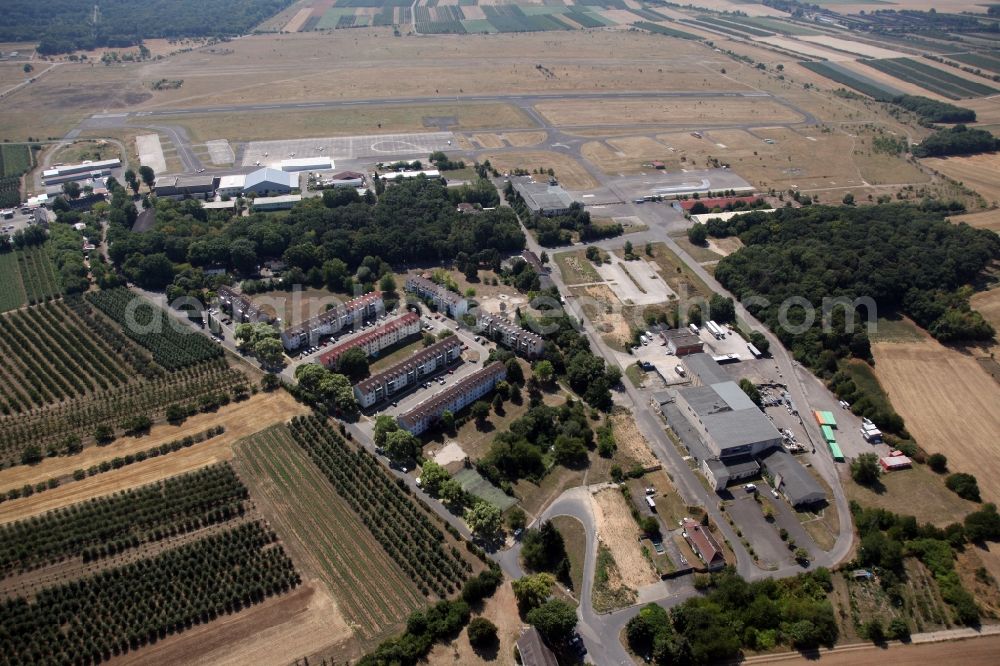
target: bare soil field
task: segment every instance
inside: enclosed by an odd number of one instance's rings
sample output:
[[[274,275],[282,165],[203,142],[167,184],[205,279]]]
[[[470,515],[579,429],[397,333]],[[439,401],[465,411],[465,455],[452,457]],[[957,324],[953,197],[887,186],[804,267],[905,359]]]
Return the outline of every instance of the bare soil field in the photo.
[[[546,131],[530,131],[528,132],[507,132],[502,135],[512,147],[529,147],[537,145],[545,141],[548,135]]]
[[[975,473],[985,501],[1000,501],[1000,459],[997,455],[997,435],[1000,431],[1000,412],[995,408],[1000,402],[1000,387],[982,368],[973,357],[945,347],[929,338],[919,343],[877,343],[872,345],[876,374],[898,413],[904,418],[908,429],[924,449],[930,452],[939,451],[947,455],[951,470]]]
[[[965,215],[953,216],[949,219],[955,223],[966,223],[973,227],[990,229],[1000,233],[1000,208],[987,211]]]
[[[0,492],[30,484],[34,485],[49,479],[72,475],[75,470],[88,468],[103,461],[150,449],[156,446],[202,432],[219,424],[227,428],[224,433],[205,442],[169,455],[123,468],[119,471],[134,469],[150,462],[165,460],[184,452],[194,452],[201,446],[225,442],[227,447],[239,439],[271,425],[310,411],[282,390],[270,393],[260,393],[240,403],[232,403],[215,411],[194,416],[178,426],[167,424],[154,425],[149,434],[141,437],[123,437],[106,446],[92,446],[75,456],[46,458],[39,464],[31,466],[22,465],[0,470]],[[61,488],[20,500],[37,500],[57,492]],[[100,480],[113,474],[109,472],[91,478]],[[15,502],[5,502],[0,508],[5,508]]]
[[[1000,330],[1000,287],[995,287],[992,289],[974,294],[970,300],[972,307],[979,312],[998,330]]]
[[[975,190],[989,202],[995,204],[1000,202],[1000,179],[996,178],[1000,170],[1000,153],[988,153],[971,156],[940,158],[929,158],[921,160],[923,164],[952,178]]]
[[[769,99],[763,98],[748,99],[744,98],[729,99],[698,100],[684,99],[672,100],[644,99],[630,99],[626,101],[610,101],[602,100],[545,102],[536,105],[535,109],[557,126],[598,126],[608,124],[663,124],[666,118],[670,124],[680,125],[729,124],[736,118],[745,123],[798,122],[802,120],[801,115]]]
[[[708,239],[709,248],[715,253],[725,257],[740,249],[744,246],[741,240],[737,237],[731,237],[727,238],[712,238]]]
[[[169,664],[187,664],[192,666],[290,663],[306,656],[312,656],[350,639],[350,630],[337,613],[333,600],[321,585],[307,581],[290,593],[272,598],[232,615],[225,615],[210,623],[197,625],[181,634],[173,635],[144,649],[114,658],[108,663],[120,666],[156,663]]]
[[[738,1],[728,0],[693,0],[685,5],[722,12],[742,12],[752,17],[763,16],[769,16],[784,17],[786,14],[776,9],[757,3],[746,3]],[[658,8],[658,11],[663,11]]]
[[[631,515],[626,499],[617,488],[607,488],[592,494],[597,531],[600,539],[611,551],[618,568],[623,585],[636,590],[658,580],[656,573],[648,560],[643,556],[638,539],[639,531]]]
[[[285,32],[298,32],[312,15],[312,7],[306,7],[295,13],[282,29]]]
[[[582,306],[584,312],[594,325],[597,330],[601,332],[605,340],[614,346],[621,347],[630,343],[632,337],[630,328],[622,312],[622,304],[608,286],[602,284],[582,287],[570,288],[576,297],[586,299]]]
[[[836,648],[832,650],[823,649],[814,654],[806,656],[796,652],[777,655],[768,655],[748,660],[744,663],[780,663],[792,666],[815,666],[818,662],[826,666],[856,666],[876,664],[883,666],[924,666],[937,663],[959,663],[965,666],[992,666],[1000,649],[1000,636],[988,635],[971,639],[942,642],[907,644],[893,642],[886,645],[874,645],[870,643],[863,643]]]
[[[511,666],[515,664],[514,647],[522,626],[517,609],[517,603],[509,581],[505,581],[483,605],[482,610],[474,615],[484,617],[494,623],[498,630],[499,646],[486,653],[480,653],[473,649],[469,642],[467,632],[463,631],[455,640],[446,644],[435,644],[425,661],[431,666],[453,666],[482,665]]]
[[[437,131],[424,125],[424,117],[454,116],[458,124],[453,128],[469,130],[475,129],[533,127],[532,122],[515,107],[505,104],[464,104],[452,106],[401,106],[371,107],[317,111],[294,111],[277,114],[265,114],[249,112],[228,114],[214,113],[157,117],[158,122],[181,125],[187,129],[192,139],[197,142],[223,138],[233,141],[272,140],[300,137],[350,136],[363,134],[404,132]]]
[[[632,413],[626,409],[616,408],[609,419],[612,425],[615,441],[621,454],[637,463],[645,468],[657,465],[658,461],[651,451],[648,443],[637,427]]]
[[[530,171],[536,168],[553,169],[561,185],[570,190],[589,190],[597,187],[598,183],[577,161],[570,157],[559,153],[544,151],[515,151],[499,153],[484,153],[479,156],[480,162],[488,159],[495,168],[501,171],[505,171],[517,168],[524,168]]]
[[[841,61],[850,60],[855,57],[848,53],[839,52],[816,45],[810,44],[793,38],[776,35],[769,36],[755,37],[754,41],[765,44],[769,44],[801,55],[813,57],[836,62]]]

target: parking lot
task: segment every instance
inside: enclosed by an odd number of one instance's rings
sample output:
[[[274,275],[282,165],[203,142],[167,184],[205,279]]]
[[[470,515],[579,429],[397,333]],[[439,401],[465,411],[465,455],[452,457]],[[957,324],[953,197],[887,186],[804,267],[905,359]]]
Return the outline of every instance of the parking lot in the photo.
[[[22,213],[22,208],[19,207],[14,209],[8,209],[11,215],[9,218],[5,216],[0,221],[0,228],[4,234],[11,235],[17,231],[22,230],[35,223],[36,210],[29,213]],[[40,214],[48,214],[44,209]]]

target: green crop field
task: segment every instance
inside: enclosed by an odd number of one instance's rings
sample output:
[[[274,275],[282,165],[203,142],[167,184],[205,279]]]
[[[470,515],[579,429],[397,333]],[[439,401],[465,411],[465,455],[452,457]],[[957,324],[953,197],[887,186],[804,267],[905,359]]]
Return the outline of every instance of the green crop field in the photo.
[[[315,573],[330,590],[351,625],[358,627],[365,642],[372,644],[394,632],[411,612],[427,604],[427,600],[373,538],[368,530],[326,478],[292,439],[287,428],[282,425],[270,428],[237,445],[237,463],[252,489],[257,489],[275,509],[267,516],[294,556],[297,551],[310,560]]]
[[[910,58],[893,58],[895,59],[861,60],[864,64],[905,81],[918,85],[934,93],[953,99],[959,99],[992,95],[998,91],[985,85],[950,73]]]
[[[33,165],[33,160],[31,152],[28,146],[23,144],[4,144],[0,146],[0,176],[19,176],[25,173],[31,169]]]
[[[979,68],[1000,74],[1000,59],[994,55],[985,53],[967,53],[965,54],[954,54],[947,56],[951,59],[973,67]]]
[[[633,24],[634,26],[656,34],[660,34],[665,36],[686,39],[698,40],[702,39],[700,36],[654,23],[640,21]]]
[[[61,294],[62,290],[60,280],[46,247],[42,246],[27,248],[16,252],[17,260],[27,302],[32,305],[48,300]]]
[[[873,80],[854,73],[829,62],[799,62],[800,65],[837,83],[845,85],[876,100],[887,101],[901,93],[881,85]]]
[[[0,312],[5,312],[19,307],[25,304],[26,300],[18,266],[17,255],[13,252],[8,252],[0,255]]]

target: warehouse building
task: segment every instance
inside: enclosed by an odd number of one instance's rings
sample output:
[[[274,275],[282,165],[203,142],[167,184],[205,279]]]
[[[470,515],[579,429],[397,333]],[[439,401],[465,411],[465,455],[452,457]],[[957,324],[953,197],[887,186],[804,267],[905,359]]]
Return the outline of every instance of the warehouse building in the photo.
[[[217,195],[221,197],[237,197],[242,195],[246,180],[246,174],[233,174],[220,177],[217,189]]]
[[[743,456],[754,456],[781,445],[782,436],[760,409],[734,381],[726,381],[704,386],[693,387],[677,390],[677,406],[690,424],[698,433],[713,456],[723,460]]]
[[[415,294],[431,304],[438,310],[456,319],[467,313],[468,309],[468,301],[460,295],[449,290],[444,285],[439,285],[428,279],[421,276],[408,276],[405,285],[405,290]]]
[[[286,350],[294,350],[307,344],[314,345],[318,343],[320,337],[337,333],[348,325],[375,318],[384,312],[384,304],[381,292],[373,291],[360,297],[333,307],[325,312],[298,325],[287,328],[281,335],[282,343]]]
[[[765,470],[773,479],[773,486],[782,493],[791,505],[797,508],[810,506],[826,501],[825,492],[817,480],[789,453],[781,449],[777,449],[760,458]]]
[[[218,183],[218,178],[213,176],[195,175],[193,176],[174,176],[157,179],[154,188],[155,195],[159,198],[178,200],[189,198],[193,199],[208,200],[214,198],[216,187]]]
[[[545,344],[544,339],[540,336],[519,326],[499,315],[481,312],[477,320],[477,326],[481,333],[519,354],[528,358],[536,358],[543,353]]]
[[[405,388],[418,383],[424,378],[448,366],[460,358],[463,344],[457,336],[448,336],[447,338],[421,350],[404,360],[379,373],[357,383],[354,388],[355,395],[362,408],[367,408],[382,400],[389,398]]]
[[[514,188],[531,212],[547,216],[554,216],[568,213],[574,200],[561,186],[544,183],[536,183],[525,180],[517,180],[512,182]]]
[[[261,196],[290,194],[293,189],[299,188],[299,177],[297,173],[292,173],[265,167],[252,172],[246,176],[243,193]]]
[[[258,197],[254,198],[251,204],[251,209],[256,212],[259,211],[265,211],[286,210],[290,209],[300,202],[302,198],[300,194],[290,194],[288,195],[266,197]]]
[[[420,332],[421,326],[419,313],[408,312],[356,337],[336,345],[326,352],[319,356],[319,362],[325,367],[334,369],[338,366],[340,356],[350,349],[359,348],[369,357],[377,356],[382,350]]]
[[[688,328],[679,328],[677,329],[667,329],[662,331],[661,334],[666,346],[668,354],[672,354],[678,356],[686,356],[693,354],[702,353],[704,344],[698,335],[693,334]]]
[[[259,305],[255,303],[247,296],[237,292],[231,287],[223,285],[217,289],[217,295],[221,309],[231,314],[233,319],[237,324],[246,322],[253,323],[262,322],[269,323],[274,320],[269,314],[263,311]]]
[[[321,181],[322,186],[343,187],[350,187],[359,188],[365,186],[365,177],[363,173],[351,171],[344,171],[333,175]]]
[[[722,382],[731,381],[732,377],[726,373],[722,367],[709,354],[703,353],[688,354],[684,359],[684,364],[690,374],[694,385],[698,385],[705,386]]]
[[[506,378],[506,368],[503,363],[496,361],[457,382],[424,402],[398,417],[399,426],[415,435],[420,435],[438,420],[445,411],[456,413],[492,391],[498,383]]]
[[[288,159],[282,160],[272,166],[276,169],[285,172],[318,171],[331,170],[335,167],[332,158],[321,156],[317,157],[309,157]]]
[[[119,158],[105,160],[93,161],[75,164],[57,166],[42,171],[42,180],[44,185],[58,184],[88,177],[104,177],[110,174],[112,169],[118,168],[122,165]]]

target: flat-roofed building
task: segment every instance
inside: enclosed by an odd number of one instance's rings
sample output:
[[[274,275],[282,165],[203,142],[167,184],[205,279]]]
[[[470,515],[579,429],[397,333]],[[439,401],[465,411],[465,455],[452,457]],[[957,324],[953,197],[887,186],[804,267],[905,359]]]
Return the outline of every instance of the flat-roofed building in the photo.
[[[704,442],[713,456],[723,459],[757,455],[781,444],[782,436],[771,422],[758,407],[734,381],[726,381],[703,386],[678,389],[676,403],[679,409]]]
[[[246,174],[233,174],[220,177],[217,189],[217,195],[221,197],[227,196],[232,197],[237,197],[242,195],[246,180]]]
[[[348,350],[358,348],[365,352],[366,356],[376,356],[384,349],[420,332],[420,315],[413,312],[407,312],[357,336],[336,345],[326,352],[320,355],[318,360],[325,367],[335,369],[338,365],[340,356]]]
[[[501,316],[482,312],[477,319],[478,329],[485,335],[510,349],[516,353],[529,358],[539,357],[544,352],[545,340],[539,335],[527,330]]]
[[[318,343],[320,337],[337,333],[349,324],[357,323],[377,317],[385,311],[381,292],[373,291],[345,303],[336,305],[326,311],[299,324],[285,329],[281,335],[282,343],[287,350],[293,350],[309,344],[314,345]]]
[[[467,313],[468,309],[468,301],[460,295],[447,289],[447,288],[421,276],[408,276],[405,283],[405,291],[417,294],[421,298],[429,302],[438,310],[456,319]]]
[[[265,197],[257,197],[252,200],[251,207],[253,211],[262,211],[285,210],[290,209],[300,202],[302,198],[300,194],[289,194],[287,195]]]
[[[562,215],[569,212],[574,200],[561,186],[544,183],[536,183],[523,180],[517,180],[512,182],[514,188],[530,211],[546,216]]]
[[[357,188],[364,187],[365,183],[365,177],[363,173],[351,171],[345,171],[334,174],[327,178],[324,178],[321,182],[323,186],[344,187],[352,187]]]
[[[400,427],[416,435],[421,434],[437,421],[446,410],[455,413],[491,392],[499,382],[506,378],[506,368],[503,363],[496,361],[489,365],[459,380],[455,383],[397,418]]]
[[[286,172],[317,171],[331,170],[335,167],[332,158],[322,156],[316,157],[292,158],[282,160],[273,165],[274,168]]]
[[[213,199],[219,178],[209,175],[194,175],[190,176],[180,176],[162,177],[156,180],[154,191],[157,197],[176,200],[188,198],[206,200]]]
[[[685,356],[703,352],[703,346],[704,344],[699,336],[694,334],[688,328],[680,328],[676,329],[669,329],[662,331],[661,335],[664,340],[668,353],[678,356]]]
[[[418,351],[408,358],[380,372],[357,383],[354,388],[356,397],[362,408],[367,408],[382,400],[387,399],[407,387],[420,382],[424,378],[457,361],[460,357],[463,345],[462,341],[457,336],[449,336],[444,339]]]
[[[89,174],[109,175],[111,170],[121,166],[121,160],[116,158],[105,160],[92,161],[76,164],[62,165],[43,170],[42,175],[43,184],[47,185],[75,180],[85,177]]]
[[[776,489],[783,494],[792,506],[797,508],[816,504],[826,500],[826,494],[821,485],[796,458],[784,450],[776,449],[760,459],[767,473],[773,478],[773,484]]]

